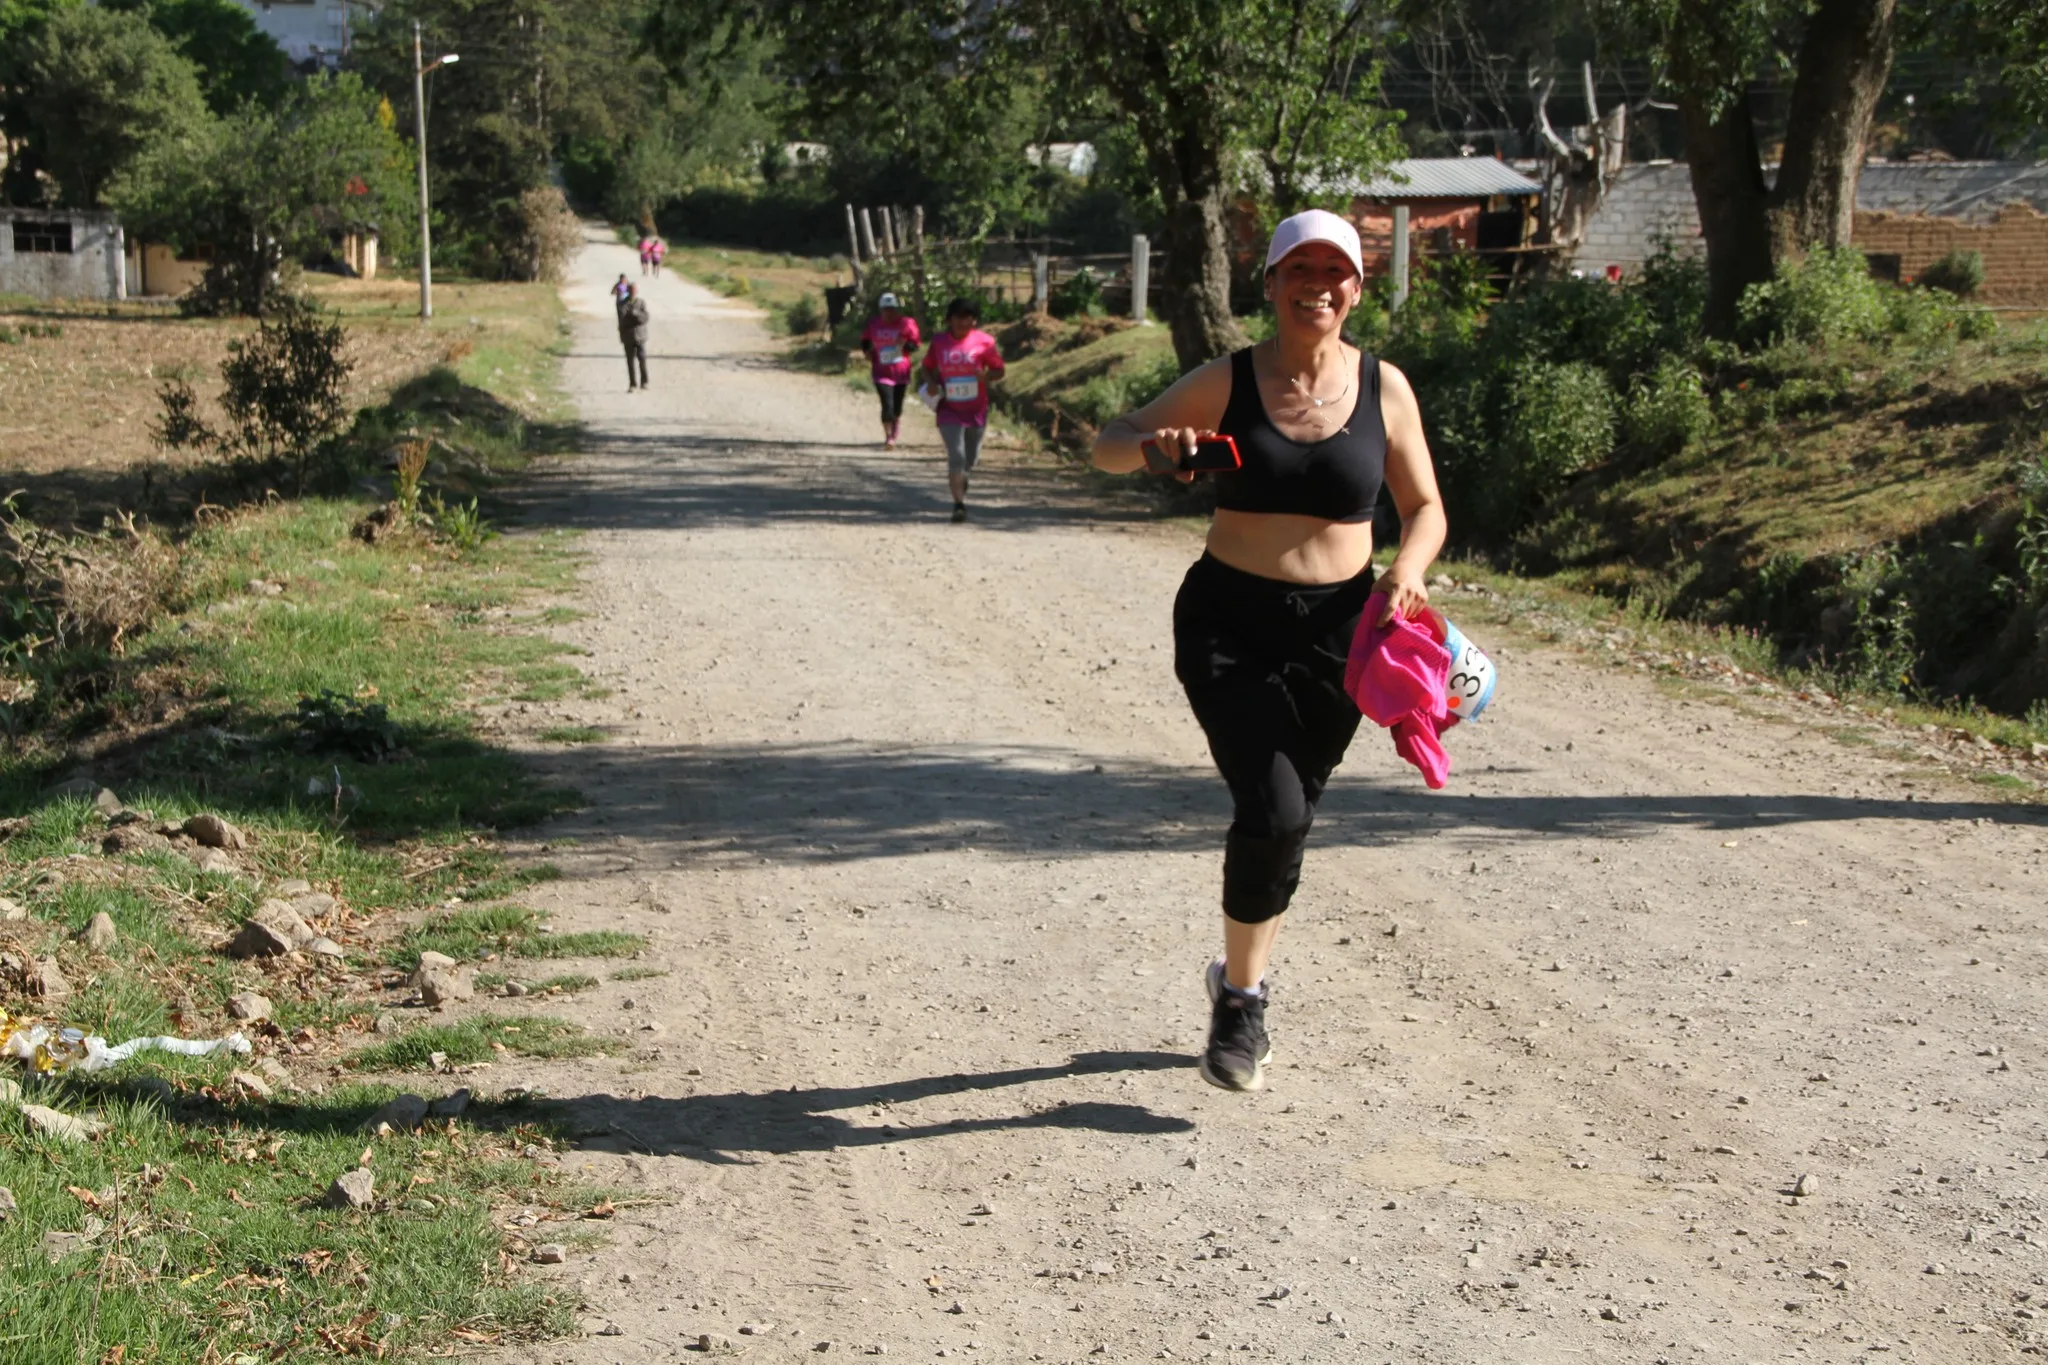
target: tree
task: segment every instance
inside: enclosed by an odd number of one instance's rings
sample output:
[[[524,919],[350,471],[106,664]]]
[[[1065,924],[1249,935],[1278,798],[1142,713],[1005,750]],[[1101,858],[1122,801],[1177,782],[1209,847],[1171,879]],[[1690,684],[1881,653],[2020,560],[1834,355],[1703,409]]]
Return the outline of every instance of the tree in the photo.
[[[1640,0],[1639,11],[1655,28],[1664,75],[1676,95],[1707,254],[1709,293],[1705,325],[1712,335],[1732,335],[1741,292],[1812,249],[1846,247],[1850,242],[1856,191],[1873,117],[1889,72],[1895,37],[1897,0]],[[1756,73],[1771,64],[1790,65],[1793,81],[1776,184],[1767,186],[1747,90]]]
[[[1373,102],[1377,69],[1369,57],[1380,13],[1372,0],[989,0],[967,7],[950,0],[913,0],[895,8],[851,0],[657,0],[653,28],[672,67],[686,70],[716,32],[770,32],[780,44],[784,71],[813,112],[834,111],[889,146],[914,127],[919,167],[968,168],[997,161],[1009,146],[1044,133],[1014,116],[1018,89],[1039,88],[1055,114],[1101,102],[1129,127],[1163,202],[1167,277],[1162,302],[1181,364],[1193,366],[1243,342],[1231,311],[1228,206],[1248,156],[1286,201],[1307,197],[1320,173],[1371,171],[1393,151]]]
[[[773,46],[763,37],[720,47],[717,63],[688,81],[676,81],[630,30],[617,34],[618,50],[607,60],[585,48],[578,60],[601,62],[609,71],[612,84],[630,86],[631,99],[614,98],[585,106],[562,131],[564,180],[581,201],[619,221],[638,221],[661,203],[703,186],[731,183],[747,176],[760,163],[762,146],[779,145],[782,92],[771,69]]]
[[[275,108],[293,82],[289,59],[276,42],[258,28],[248,10],[230,0],[99,0],[101,8],[140,14],[198,68],[201,87],[210,108],[218,115],[228,115],[247,99]]]
[[[8,59],[4,84],[18,93],[20,116],[34,162],[55,181],[61,203],[82,208],[100,208],[107,186],[123,168],[151,145],[178,138],[203,125],[207,115],[195,68],[141,16],[82,5],[61,5],[33,24]]]
[[[379,97],[351,73],[336,77],[314,76],[293,90],[274,112],[252,103],[181,138],[160,142],[139,158],[115,186],[113,200],[131,229],[178,246],[211,246],[213,258],[195,304],[199,309],[261,316],[272,310],[283,262],[326,251],[331,233],[400,228],[408,222],[414,166],[408,150],[396,135]]]
[[[551,164],[561,154],[588,162],[591,148],[619,146],[646,120],[650,91],[638,51],[638,26],[647,0],[389,0],[354,39],[354,61],[366,80],[404,112],[410,130],[413,98],[413,23],[418,20],[425,32],[429,58],[454,51],[464,60],[429,77],[428,153],[437,218],[436,255],[480,275],[519,278],[530,266],[526,192],[551,184]]]

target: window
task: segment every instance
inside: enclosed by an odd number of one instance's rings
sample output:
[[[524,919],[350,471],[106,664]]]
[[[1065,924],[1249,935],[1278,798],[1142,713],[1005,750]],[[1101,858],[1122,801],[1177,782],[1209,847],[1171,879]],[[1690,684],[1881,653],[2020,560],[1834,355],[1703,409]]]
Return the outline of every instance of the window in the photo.
[[[73,250],[72,241],[72,225],[69,221],[45,222],[18,220],[13,225],[13,249],[17,253],[71,254]]]

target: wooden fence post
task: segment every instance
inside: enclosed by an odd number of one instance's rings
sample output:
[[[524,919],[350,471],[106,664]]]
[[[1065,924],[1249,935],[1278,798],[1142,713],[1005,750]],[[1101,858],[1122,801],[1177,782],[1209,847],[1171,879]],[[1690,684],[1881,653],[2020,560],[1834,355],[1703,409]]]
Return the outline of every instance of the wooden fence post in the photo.
[[[849,203],[845,205],[846,222],[849,236],[849,245],[854,287],[859,290],[863,282],[862,271],[862,256],[856,223],[854,207]]]
[[[892,258],[898,254],[901,244],[894,211],[890,206],[883,206],[878,210],[882,232],[883,249],[885,256]]]
[[[1036,253],[1032,258],[1033,282],[1032,311],[1042,313],[1048,310],[1049,304],[1049,257],[1043,253]]]
[[[1150,254],[1149,239],[1144,233],[1133,236],[1131,273],[1132,285],[1131,318],[1138,323],[1145,323],[1148,319]]]
[[[924,209],[920,204],[911,211],[911,240],[914,270],[913,277],[913,300],[914,314],[924,326],[930,325],[926,307],[926,271],[924,247]]]
[[[1393,207],[1391,274],[1393,307],[1396,311],[1404,304],[1409,294],[1410,248],[1409,233],[1410,213],[1408,204],[1400,203]]]
[[[876,259],[880,254],[877,248],[872,217],[868,208],[864,206],[859,210],[859,223],[861,246],[870,260]]]

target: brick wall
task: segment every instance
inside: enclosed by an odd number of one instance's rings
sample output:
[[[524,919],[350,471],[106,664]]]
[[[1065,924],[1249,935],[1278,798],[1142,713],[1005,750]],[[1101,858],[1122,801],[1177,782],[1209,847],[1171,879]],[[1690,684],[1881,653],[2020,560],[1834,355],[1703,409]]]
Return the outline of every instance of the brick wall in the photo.
[[[1857,247],[1872,256],[1897,256],[1901,280],[1914,281],[1927,266],[1954,250],[1975,250],[1982,255],[1985,268],[1979,299],[1988,304],[2048,307],[2048,217],[2026,205],[2010,204],[1999,210],[1989,223],[1980,224],[1929,215],[1858,211],[1855,218],[1854,240]]]
[[[1983,162],[1979,163],[1883,163],[1866,166],[1860,179],[1853,241],[1868,254],[1899,257],[1900,277],[1908,281],[1951,249],[1975,249],[1984,255],[1986,275],[1982,299],[1992,304],[2048,306],[2048,219],[2038,209],[2048,209],[2048,163]],[[1682,251],[1703,251],[1687,165],[1675,164],[1627,166],[1614,183],[1571,264],[1591,275],[1615,264],[1632,275],[1650,255],[1661,235]]]

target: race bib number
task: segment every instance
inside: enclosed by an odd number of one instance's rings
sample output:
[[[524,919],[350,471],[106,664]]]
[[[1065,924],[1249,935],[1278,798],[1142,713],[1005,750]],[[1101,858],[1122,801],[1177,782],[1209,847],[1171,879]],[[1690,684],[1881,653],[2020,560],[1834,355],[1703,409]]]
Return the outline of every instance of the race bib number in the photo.
[[[884,346],[879,353],[880,363],[887,366],[892,366],[898,363],[902,356],[901,346]]]
[[[949,377],[945,382],[945,396],[948,401],[958,403],[973,402],[979,394],[979,379],[974,376]]]
[[[1463,720],[1475,720],[1487,707],[1492,699],[1498,680],[1495,666],[1488,656],[1446,620],[1446,646],[1451,655],[1451,664],[1446,683],[1446,702],[1449,716]]]

